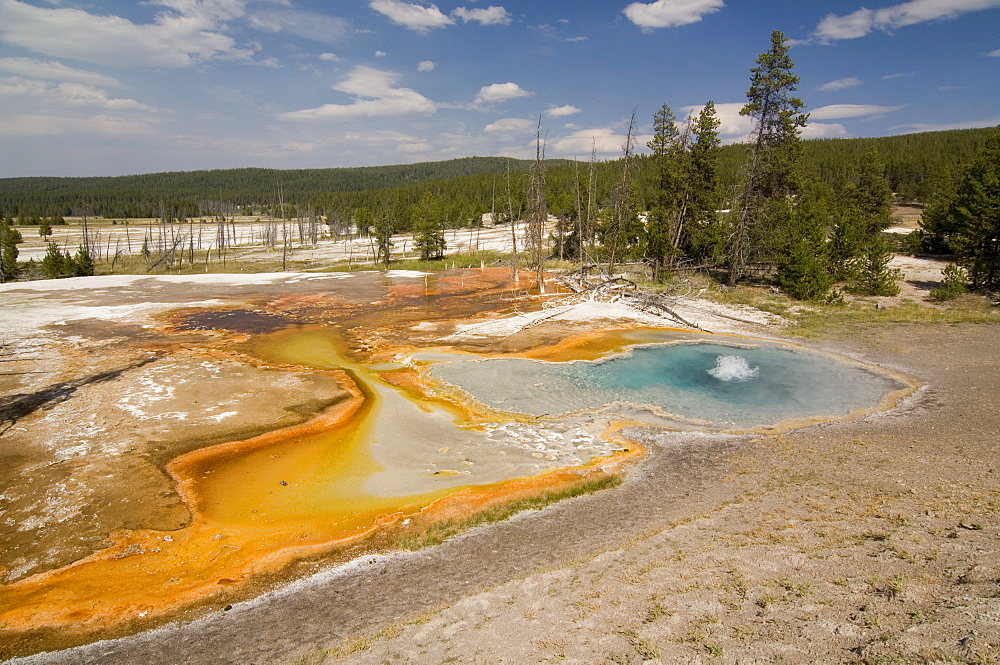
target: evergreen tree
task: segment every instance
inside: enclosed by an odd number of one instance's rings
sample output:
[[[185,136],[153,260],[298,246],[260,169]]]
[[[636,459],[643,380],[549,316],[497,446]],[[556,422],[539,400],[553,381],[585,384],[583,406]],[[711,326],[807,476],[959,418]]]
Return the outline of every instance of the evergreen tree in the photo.
[[[47,250],[45,255],[42,260],[41,265],[44,276],[48,279],[67,277],[73,275],[72,258],[60,251],[58,247],[55,243],[51,241],[47,243]]]
[[[19,230],[8,224],[8,222],[0,215],[0,283],[3,283],[16,277],[19,270],[17,263],[17,259],[19,252],[17,245],[24,240]]]
[[[753,253],[763,260],[773,260],[773,249],[767,241],[773,237],[774,231],[790,223],[791,209],[787,199],[798,190],[798,168],[801,155],[800,129],[805,125],[808,115],[800,112],[804,105],[800,98],[791,95],[797,88],[800,79],[791,72],[794,64],[789,56],[784,34],[775,30],[771,36],[771,49],[758,57],[757,66],[751,69],[751,84],[747,94],[748,102],[741,110],[741,115],[753,117],[755,123],[750,163],[730,252],[729,283],[733,284],[740,278]]]
[[[726,232],[718,216],[718,158],[720,147],[718,132],[720,124],[713,101],[708,101],[699,114],[692,127],[687,173],[688,202],[685,211],[686,220],[683,228],[688,238],[680,244],[685,254],[694,259],[715,261],[721,255],[726,236]]]
[[[827,296],[834,280],[827,268],[825,248],[830,215],[829,210],[829,190],[812,178],[805,183],[793,211],[795,235],[789,238],[781,259],[778,264],[777,278],[779,285],[788,295],[801,300],[821,300]]]
[[[857,261],[857,267],[855,275],[845,288],[850,292],[861,295],[876,296],[896,296],[900,290],[897,281],[901,275],[901,271],[890,267],[890,262],[894,255],[891,244],[879,234],[866,248]]]
[[[894,253],[889,243],[883,236],[883,231],[891,225],[891,205],[892,193],[885,175],[885,166],[876,150],[872,149],[865,154],[859,169],[850,182],[845,185],[841,194],[840,210],[830,243],[829,252],[832,271],[837,279],[847,280],[847,291],[861,295],[896,295],[899,290],[895,283],[899,272],[888,267]]]
[[[390,262],[391,252],[393,245],[392,237],[393,229],[392,221],[389,209],[383,209],[377,214],[374,224],[374,233],[376,241],[377,262],[388,268]]]
[[[413,214],[415,236],[414,243],[416,247],[420,251],[422,260],[439,259],[443,258],[446,247],[445,237],[441,219],[441,213],[438,200],[430,191],[426,191],[419,202],[415,207]]]
[[[950,208],[950,219],[954,229],[953,245],[960,259],[961,265],[967,269],[972,287],[992,290],[1000,288],[1000,129],[989,138],[976,158],[961,178]]]
[[[920,223],[922,236],[922,250],[932,253],[952,253],[951,240],[957,229],[951,214],[951,210],[956,194],[959,177],[954,171],[947,169],[938,179],[931,198],[923,210]]]
[[[91,255],[83,245],[80,245],[76,254],[70,261],[74,276],[93,276],[95,273],[95,267]]]
[[[671,108],[666,103],[654,114],[653,137],[647,144],[652,151],[652,159],[656,175],[656,183],[651,196],[651,204],[647,214],[645,248],[645,257],[650,261],[654,280],[659,279],[661,271],[679,250],[674,241],[675,229],[682,221],[678,213],[677,204],[681,188],[682,164],[684,145]]]

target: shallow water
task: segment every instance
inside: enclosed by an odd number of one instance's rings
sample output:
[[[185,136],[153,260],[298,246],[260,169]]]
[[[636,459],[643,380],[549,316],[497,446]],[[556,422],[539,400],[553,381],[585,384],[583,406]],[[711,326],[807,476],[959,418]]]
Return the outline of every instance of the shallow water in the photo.
[[[887,394],[904,386],[899,381],[861,365],[825,355],[778,345],[744,346],[699,342],[644,346],[603,361],[546,362],[516,358],[453,361],[433,365],[430,375],[460,387],[491,408],[535,415],[556,415],[598,407],[617,402],[650,406],[679,417],[726,426],[746,428],[800,418],[845,416],[854,409],[876,408]]]

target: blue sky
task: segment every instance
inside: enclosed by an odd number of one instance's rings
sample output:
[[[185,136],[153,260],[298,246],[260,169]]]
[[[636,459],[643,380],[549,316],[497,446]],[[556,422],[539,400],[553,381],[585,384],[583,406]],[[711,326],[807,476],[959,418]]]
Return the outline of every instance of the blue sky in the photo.
[[[441,0],[436,4],[411,0],[30,0],[0,0],[0,176],[51,175],[105,175],[250,166],[300,168],[393,164],[477,155],[533,156],[533,138],[540,117],[548,157],[589,159],[593,147],[601,160],[620,155],[629,116],[635,110],[641,142],[648,138],[653,114],[665,102],[681,117],[711,99],[717,104],[727,143],[747,135],[749,123],[738,115],[756,56],[769,47],[771,30],[781,30],[790,39],[800,95],[812,115],[806,137],[862,137],[1000,124],[1000,0],[819,0],[657,0],[653,2],[558,0]]]

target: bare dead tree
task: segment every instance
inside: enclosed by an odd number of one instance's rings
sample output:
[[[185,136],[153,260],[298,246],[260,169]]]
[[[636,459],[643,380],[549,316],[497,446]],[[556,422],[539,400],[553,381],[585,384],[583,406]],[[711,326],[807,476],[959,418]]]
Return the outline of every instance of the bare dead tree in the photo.
[[[511,230],[511,240],[512,244],[511,257],[511,279],[516,282],[519,281],[519,274],[517,264],[517,249],[516,226],[516,220],[514,211],[513,196],[511,188],[511,183],[510,160],[507,161],[507,178],[506,182],[507,190],[507,215]]]
[[[633,110],[628,127],[626,141],[623,146],[622,175],[614,194],[612,216],[607,235],[609,254],[607,269],[609,277],[613,276],[616,261],[625,239],[626,226],[631,210],[631,195],[635,132],[635,110]]]
[[[544,231],[547,218],[547,209],[544,194],[545,171],[544,166],[544,144],[540,132],[541,116],[539,116],[538,124],[536,130],[536,157],[531,167],[528,192],[527,239],[527,247],[532,263],[531,268],[535,272],[537,285],[540,293],[545,293],[543,270],[544,254]]]

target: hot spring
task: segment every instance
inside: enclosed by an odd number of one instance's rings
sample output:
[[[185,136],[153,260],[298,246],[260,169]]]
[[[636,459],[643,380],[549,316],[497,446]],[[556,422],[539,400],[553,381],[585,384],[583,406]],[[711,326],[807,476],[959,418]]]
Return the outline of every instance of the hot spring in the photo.
[[[649,407],[680,419],[706,422],[717,427],[748,428],[771,425],[792,419],[842,417],[857,409],[876,409],[888,394],[905,387],[903,383],[871,368],[836,357],[775,344],[744,346],[706,342],[645,345],[613,357],[594,361],[549,362],[519,358],[500,358],[438,362],[429,370],[432,377],[461,388],[483,404],[497,410],[541,416],[553,416],[620,403]]]

